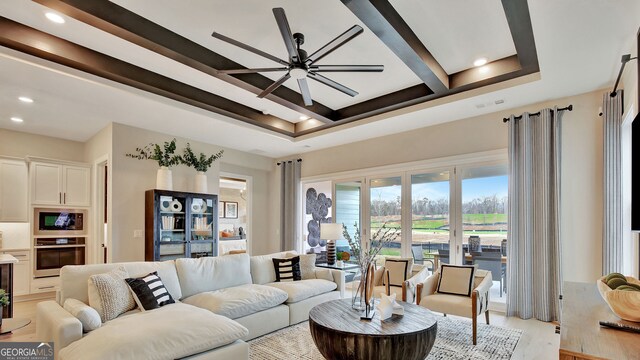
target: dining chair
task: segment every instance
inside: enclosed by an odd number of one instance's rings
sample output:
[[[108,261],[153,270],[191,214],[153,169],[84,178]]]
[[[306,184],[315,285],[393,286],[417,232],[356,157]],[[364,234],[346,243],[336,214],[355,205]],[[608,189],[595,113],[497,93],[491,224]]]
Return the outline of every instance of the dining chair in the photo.
[[[483,252],[481,253],[472,254],[473,264],[478,266],[479,269],[490,271],[493,279],[499,279],[500,283],[500,297],[502,297],[503,291],[503,282],[504,274],[502,268],[502,254],[499,252]]]

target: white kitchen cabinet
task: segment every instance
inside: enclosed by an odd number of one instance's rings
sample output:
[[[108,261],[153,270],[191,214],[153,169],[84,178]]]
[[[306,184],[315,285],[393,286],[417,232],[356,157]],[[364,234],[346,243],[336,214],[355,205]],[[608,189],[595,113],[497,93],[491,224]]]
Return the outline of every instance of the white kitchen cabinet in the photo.
[[[13,265],[14,270],[13,277],[13,296],[29,295],[31,291],[30,284],[30,259],[29,250],[5,250],[1,253],[13,255],[19,262]]]
[[[0,222],[28,222],[28,179],[27,166],[24,161],[0,159]]]
[[[31,294],[39,293],[54,292],[60,289],[60,280],[59,276],[52,276],[54,277],[33,278],[31,282]]]
[[[64,187],[63,196],[63,205],[80,206],[90,206],[90,170],[88,167],[68,166],[63,166],[62,173],[63,171],[63,183]]]
[[[56,164],[54,163],[31,162],[32,205],[54,205],[77,206],[90,206],[90,166]]]

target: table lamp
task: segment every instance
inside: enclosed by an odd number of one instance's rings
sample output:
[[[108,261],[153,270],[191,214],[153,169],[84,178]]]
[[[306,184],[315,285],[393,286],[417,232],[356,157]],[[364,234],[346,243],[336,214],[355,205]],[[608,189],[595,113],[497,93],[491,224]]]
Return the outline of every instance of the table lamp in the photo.
[[[332,223],[321,223],[320,228],[320,238],[326,240],[327,240],[327,265],[334,265],[336,260],[336,245],[335,241],[339,239],[343,239],[343,231],[342,224]]]

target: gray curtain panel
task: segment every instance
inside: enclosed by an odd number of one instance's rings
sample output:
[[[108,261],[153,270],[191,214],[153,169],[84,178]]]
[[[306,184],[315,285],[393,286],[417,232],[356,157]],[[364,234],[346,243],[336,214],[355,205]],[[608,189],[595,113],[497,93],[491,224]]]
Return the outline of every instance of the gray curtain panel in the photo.
[[[617,95],[612,98],[608,92],[603,95],[604,172],[604,190],[603,253],[603,275],[613,272],[622,272],[623,268],[623,220],[621,160],[622,154],[621,139],[623,107],[623,90],[618,90]]]
[[[301,214],[300,197],[301,160],[294,160],[292,161],[284,161],[279,164],[281,172],[281,206],[280,251],[295,250],[300,251],[297,240],[300,232],[298,219]]]
[[[562,278],[560,261],[561,257],[560,234],[560,191],[561,113],[556,110],[542,109],[539,116],[526,113],[517,121],[513,115],[509,122],[509,160],[508,269],[507,315],[527,319],[532,317],[544,321],[553,321],[559,318],[559,298]]]

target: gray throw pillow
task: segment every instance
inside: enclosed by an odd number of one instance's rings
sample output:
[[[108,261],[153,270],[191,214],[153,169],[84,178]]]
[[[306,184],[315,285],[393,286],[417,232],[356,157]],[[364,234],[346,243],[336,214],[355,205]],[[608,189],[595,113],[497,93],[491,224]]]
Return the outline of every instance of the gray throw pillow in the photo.
[[[129,287],[125,280],[129,277],[128,273],[124,267],[121,266],[107,273],[99,274],[90,276],[88,281],[89,295],[89,305],[97,311],[103,323],[113,319],[126,312],[135,308],[136,304]]]

